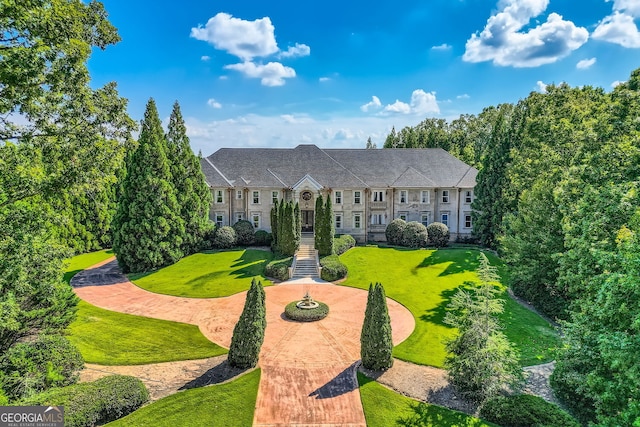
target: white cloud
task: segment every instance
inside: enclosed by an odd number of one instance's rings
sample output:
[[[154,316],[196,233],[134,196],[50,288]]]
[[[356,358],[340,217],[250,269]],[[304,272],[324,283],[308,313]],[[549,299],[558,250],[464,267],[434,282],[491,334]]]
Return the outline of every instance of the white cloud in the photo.
[[[635,17],[640,17],[640,1],[636,0],[614,0],[613,9],[619,11],[623,11]],[[605,1],[611,1],[607,0]]]
[[[396,99],[395,103],[387,105],[384,109],[383,111],[386,112],[405,114],[409,114],[411,113],[411,109],[410,105],[401,101],[397,100]]]
[[[284,114],[280,116],[286,123],[291,124],[297,124],[312,123],[313,119],[305,115],[300,115]]]
[[[411,108],[411,112],[417,114],[430,114],[432,113],[439,114],[440,110],[437,103],[436,98],[435,92],[426,93],[422,89],[418,89],[413,91],[410,104]]]
[[[494,65],[520,67],[534,67],[554,62],[568,55],[587,42],[589,35],[585,28],[575,26],[573,22],[564,20],[558,13],[550,13],[545,22],[534,27],[525,32],[519,31],[529,24],[532,18],[540,16],[546,9],[550,0],[506,0],[498,2],[499,11],[488,19],[485,27],[482,32],[473,34],[466,44],[466,50],[462,59],[468,62],[478,62],[493,61]]]
[[[640,48],[640,32],[634,20],[634,16],[628,13],[615,10],[613,14],[606,17],[598,24],[592,35],[593,38],[620,45],[626,48]]]
[[[286,66],[278,62],[270,62],[266,64],[257,64],[247,61],[248,62],[226,65],[225,69],[235,70],[250,78],[257,78],[261,79],[261,84],[265,86],[281,86],[285,84],[285,79],[295,77],[296,73],[294,69]]]
[[[211,99],[208,99],[207,104],[208,105],[213,108],[218,109],[222,108],[222,105],[213,98],[209,98]]]
[[[323,83],[326,82],[333,80],[332,79],[328,77],[320,77],[319,80],[319,82]]]
[[[280,53],[279,56],[282,58],[288,58],[310,56],[310,47],[305,44],[296,43],[295,46],[289,46],[287,50]]]
[[[361,111],[365,112],[369,112],[371,110],[376,110],[381,109],[382,105],[379,98],[376,96],[372,96],[372,100],[366,104],[365,104],[360,107]]]
[[[252,21],[248,21],[236,18],[226,13],[219,13],[210,19],[204,27],[200,25],[191,29],[190,36],[198,40],[205,41],[213,45],[216,49],[223,50],[248,62],[256,57],[264,57],[279,51],[274,34],[274,28],[269,17],[266,17]]]
[[[451,45],[444,43],[443,44],[431,47],[431,50],[435,50],[442,51],[449,50],[453,47]]]
[[[596,62],[596,58],[591,58],[589,59],[585,59],[581,60],[576,64],[576,68],[579,69],[583,70],[588,69],[593,66]]]
[[[211,59],[210,56],[204,55],[200,57],[200,59],[205,62],[209,61]]]
[[[456,96],[456,99],[470,99],[470,96],[469,95],[465,93],[465,94],[460,95]]]
[[[537,89],[540,93],[546,93],[547,87],[548,85],[541,81],[536,81]]]

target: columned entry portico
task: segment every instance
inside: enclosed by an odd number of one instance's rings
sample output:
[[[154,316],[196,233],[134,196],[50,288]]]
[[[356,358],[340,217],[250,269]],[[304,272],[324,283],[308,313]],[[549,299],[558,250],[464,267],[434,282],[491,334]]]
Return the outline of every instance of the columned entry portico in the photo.
[[[302,232],[313,232],[314,228],[314,211],[312,210],[301,210],[301,224]]]

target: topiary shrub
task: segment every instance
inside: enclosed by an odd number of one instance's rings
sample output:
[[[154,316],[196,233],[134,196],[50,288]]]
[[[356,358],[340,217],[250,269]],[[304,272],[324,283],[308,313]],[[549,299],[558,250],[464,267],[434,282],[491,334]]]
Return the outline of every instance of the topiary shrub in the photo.
[[[292,265],[293,257],[288,257],[284,258],[278,259],[272,261],[268,263],[265,269],[265,275],[268,277],[283,281],[289,279],[289,268]]]
[[[250,288],[247,293],[244,307],[239,319],[234,328],[227,359],[230,365],[237,368],[246,369],[256,367],[261,347],[264,340],[266,325],[265,293],[261,283],[253,279]]]
[[[364,320],[361,333],[361,354],[362,364],[364,368],[377,371],[389,369],[393,364],[392,349],[393,351],[392,334],[385,293],[382,284],[376,283],[375,285],[370,284]]]
[[[257,230],[254,235],[255,239],[255,244],[259,246],[270,246],[272,242],[272,234],[264,230]]]
[[[0,370],[3,374],[0,378],[0,387],[11,401],[44,391],[53,387],[63,387],[77,382],[80,370],[84,367],[84,361],[79,351],[66,337],[59,335],[41,335],[34,341],[15,344],[3,355],[0,365]]]
[[[348,271],[346,266],[340,260],[337,255],[330,255],[320,259],[320,265],[322,266],[321,273],[321,279],[326,281],[331,282],[342,279],[346,277]]]
[[[440,222],[434,222],[427,225],[428,239],[429,243],[437,247],[444,247],[448,245],[450,237],[450,233],[448,227],[444,224]]]
[[[308,322],[321,320],[327,316],[329,312],[329,307],[324,303],[317,301],[315,301],[319,304],[317,308],[305,309],[298,308],[297,305],[299,301],[295,301],[288,304],[285,308],[285,316],[291,320],[297,321]]]
[[[66,387],[54,389],[31,397],[19,402],[20,405],[31,405],[64,406],[65,427],[85,427],[104,424],[123,417],[136,410],[149,400],[149,394],[144,384],[138,379],[131,376],[113,375],[88,383],[81,383]]]
[[[416,248],[426,247],[428,240],[428,235],[427,228],[421,223],[416,221],[412,221],[407,223],[403,231],[402,236],[402,245],[407,247]]]
[[[403,234],[407,224],[403,219],[396,219],[389,223],[386,228],[385,233],[386,239],[388,244],[393,245],[403,245]]]
[[[255,231],[253,225],[250,221],[242,220],[237,222],[233,226],[235,233],[236,245],[247,246],[255,244]]]
[[[213,245],[215,248],[226,249],[234,247],[236,244],[236,235],[235,231],[232,227],[228,226],[224,226],[217,229],[215,235],[213,239]]]
[[[350,235],[342,235],[334,239],[333,247],[333,251],[335,255],[340,255],[356,245],[355,239]]]
[[[554,404],[548,402],[541,398],[536,396],[523,394],[508,397],[500,396],[487,400],[481,408],[479,414],[482,419],[498,424],[505,427],[527,427],[531,426],[550,427],[580,427],[580,424],[570,415]]]

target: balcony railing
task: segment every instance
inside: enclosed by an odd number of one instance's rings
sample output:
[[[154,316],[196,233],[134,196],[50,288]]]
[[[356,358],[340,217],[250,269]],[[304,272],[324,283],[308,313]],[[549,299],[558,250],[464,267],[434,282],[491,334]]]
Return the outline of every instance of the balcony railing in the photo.
[[[370,202],[369,207],[371,209],[386,209],[387,207],[387,202],[383,202]]]

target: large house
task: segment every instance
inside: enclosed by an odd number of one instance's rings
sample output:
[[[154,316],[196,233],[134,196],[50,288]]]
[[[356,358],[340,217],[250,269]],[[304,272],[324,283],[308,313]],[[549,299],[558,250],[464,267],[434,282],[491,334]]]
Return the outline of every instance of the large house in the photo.
[[[213,197],[210,215],[218,226],[229,225],[245,219],[251,221],[256,229],[271,230],[270,217],[271,208],[282,199],[297,201],[301,210],[303,231],[313,231],[315,201],[318,196],[331,197],[333,205],[335,229],[337,234],[350,234],[359,242],[385,240],[385,226],[396,218],[428,224],[437,220],[447,225],[453,238],[472,234],[471,204],[478,171],[441,149],[322,149],[314,145],[300,145],[291,149],[247,148],[224,148],[201,160],[202,168]]]

